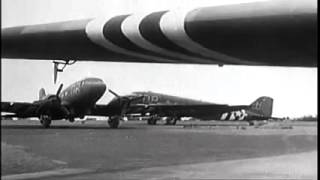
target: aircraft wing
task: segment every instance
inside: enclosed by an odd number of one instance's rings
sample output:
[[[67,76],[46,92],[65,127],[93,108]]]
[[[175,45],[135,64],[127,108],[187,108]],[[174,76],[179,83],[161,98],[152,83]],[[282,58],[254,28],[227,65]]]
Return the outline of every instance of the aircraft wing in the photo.
[[[91,112],[87,115],[96,116],[109,116],[120,115],[122,110],[120,106],[104,105],[100,104],[96,104],[90,111]]]
[[[2,52],[0,57],[5,58],[63,60],[117,61],[130,62],[175,63],[252,65],[317,67],[317,1],[313,0],[272,0],[258,2],[209,7],[204,7],[191,10],[163,11],[146,14],[126,14],[122,15],[54,23],[4,28],[1,33]]]
[[[106,105],[100,104],[98,104],[93,107],[95,108],[92,108],[89,114],[89,115],[96,116],[111,116],[120,115],[125,111],[126,114],[136,113],[140,113],[144,111],[146,107],[143,105],[135,105],[131,106],[128,108],[122,109],[125,108],[118,105],[109,105],[111,104]]]
[[[33,103],[21,102],[1,102],[1,112],[12,113],[14,113],[7,116],[14,117],[20,117],[24,118],[29,117],[37,117],[37,111],[39,107],[40,106]]]

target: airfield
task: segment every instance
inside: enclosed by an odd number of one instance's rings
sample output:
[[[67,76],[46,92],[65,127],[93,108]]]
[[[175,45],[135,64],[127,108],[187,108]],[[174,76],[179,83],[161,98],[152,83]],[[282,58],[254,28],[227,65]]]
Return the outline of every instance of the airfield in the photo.
[[[1,148],[2,153],[1,164],[2,179],[317,179],[317,122],[273,122],[260,126],[249,126],[244,122],[195,122],[191,121],[178,122],[176,126],[168,126],[161,124],[153,126],[147,125],[145,121],[134,121],[122,122],[119,129],[110,129],[105,121],[87,121],[83,124],[79,121],[72,123],[65,121],[53,121],[51,129],[43,129],[38,121],[22,120],[17,121],[1,120],[2,131]]]

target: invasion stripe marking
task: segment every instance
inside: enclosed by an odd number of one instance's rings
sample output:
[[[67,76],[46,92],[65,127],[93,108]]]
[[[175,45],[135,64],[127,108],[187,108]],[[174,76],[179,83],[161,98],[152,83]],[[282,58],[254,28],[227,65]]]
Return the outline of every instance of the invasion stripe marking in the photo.
[[[183,48],[170,41],[163,33],[161,30],[160,25],[160,20],[163,15],[164,14],[169,11],[161,11],[159,12],[152,13],[146,16],[141,22],[139,28],[140,31],[142,36],[149,41],[158,46],[166,49],[178,52],[187,54],[191,54],[192,53]]]
[[[225,120],[230,120],[231,112],[227,112],[227,116],[226,116]]]
[[[154,61],[154,62],[165,63],[175,63],[175,61],[146,55],[142,54],[132,51],[130,51],[124,48],[120,47],[113,43],[109,40],[104,37],[103,31],[105,24],[113,17],[106,17],[102,18],[98,18],[91,21],[87,24],[86,29],[86,33],[89,39],[93,42],[112,51],[130,56],[134,58],[142,58],[140,62],[150,62],[150,59]]]
[[[212,63],[222,64],[226,63],[231,64],[249,64],[256,65],[256,63],[241,60],[237,58],[231,57],[224,54],[218,53],[206,48],[198,43],[192,40],[187,34],[185,30],[185,17],[187,16],[188,12],[189,11],[185,11],[179,10],[181,11],[169,11],[163,15],[160,21],[160,27],[162,31],[165,35],[169,39],[181,47],[182,47],[192,52],[203,56],[212,59]]]
[[[154,45],[145,39],[143,37],[140,33],[139,28],[140,21],[144,18],[146,14],[134,14],[129,16],[122,22],[121,26],[121,30],[126,37],[133,43],[139,47],[149,51],[158,53],[162,49]],[[165,54],[164,54],[165,56],[167,55]]]
[[[226,119],[228,115],[228,113],[223,113],[220,118],[220,120],[226,120]]]
[[[113,43],[120,47],[122,47],[128,50],[137,52],[145,54],[146,53],[144,50],[137,46],[128,39],[123,32],[122,28],[122,24],[127,17],[130,17],[130,15],[119,15],[121,16],[116,16],[110,19],[104,26],[103,31],[103,35],[104,35],[106,39],[108,39]]]
[[[151,43],[145,40],[141,35],[139,31],[139,23],[141,20],[145,15],[141,14],[135,14],[133,15],[123,15],[114,17],[109,20],[105,25],[103,31],[105,38],[108,39],[115,44],[126,49],[137,52],[143,54],[157,57],[161,57],[161,54],[157,53],[157,50],[158,50],[159,52],[159,48],[155,46]],[[172,59],[165,54],[163,57],[164,58],[168,59]],[[151,49],[158,49],[153,51]],[[173,58],[176,59],[176,57]]]
[[[153,44],[161,48],[162,50],[163,51],[159,53],[164,53],[171,56],[178,58],[183,59],[184,62],[189,61],[187,62],[199,63],[212,64],[212,60],[207,59],[203,58],[197,58],[198,55],[196,55],[185,49],[180,47],[174,43],[169,40],[162,32],[160,28],[160,20],[163,14],[167,12],[168,11],[160,11],[162,12],[158,12],[152,13],[144,17],[141,21],[139,26],[139,30],[142,36],[147,40]]]
[[[207,64],[212,62],[209,60],[202,60],[198,58],[193,58],[186,55],[174,52],[167,50],[155,45],[152,43],[146,40],[142,35],[139,29],[139,26],[144,17],[146,17],[146,14],[135,14],[126,18],[123,22],[121,27],[123,32],[126,36],[129,39],[138,46],[147,50],[150,51],[154,52],[168,58],[180,59],[184,61],[185,63],[185,60],[190,60],[190,62],[206,63]],[[154,34],[155,37],[158,34]]]

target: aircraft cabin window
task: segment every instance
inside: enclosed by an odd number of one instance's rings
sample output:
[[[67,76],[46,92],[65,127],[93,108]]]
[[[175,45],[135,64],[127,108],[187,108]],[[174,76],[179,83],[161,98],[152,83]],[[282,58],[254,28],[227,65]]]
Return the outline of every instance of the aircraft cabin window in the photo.
[[[75,93],[78,94],[80,90],[79,87],[76,87],[75,89]]]

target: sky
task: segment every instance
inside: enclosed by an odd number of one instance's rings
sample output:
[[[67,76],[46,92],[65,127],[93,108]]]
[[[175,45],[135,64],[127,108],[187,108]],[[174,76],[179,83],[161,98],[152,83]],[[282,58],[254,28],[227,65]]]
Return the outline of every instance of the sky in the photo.
[[[73,65],[66,68],[64,72],[59,74],[57,84],[53,84],[53,65],[50,61],[14,59],[1,59],[1,101],[8,101],[31,102],[38,99],[38,92],[41,87],[45,88],[48,93],[55,93],[60,83],[64,83],[65,87],[70,84],[86,77],[97,77],[103,79],[109,88],[122,95],[128,94],[134,91],[151,91],[217,103],[236,105],[248,105],[260,96],[269,96],[274,99],[273,116],[278,117],[297,117],[317,114],[317,68],[270,67],[258,66],[234,66],[226,65],[222,67],[215,65],[186,65],[106,62],[77,62]],[[122,0],[50,0],[2,0],[1,15],[2,27],[45,23],[102,16],[138,12],[148,12],[167,9],[188,8],[211,5],[232,4],[242,2],[249,2],[249,0],[226,0],[222,1],[212,0]],[[114,97],[110,93],[106,93],[97,103],[103,104],[108,102]]]

